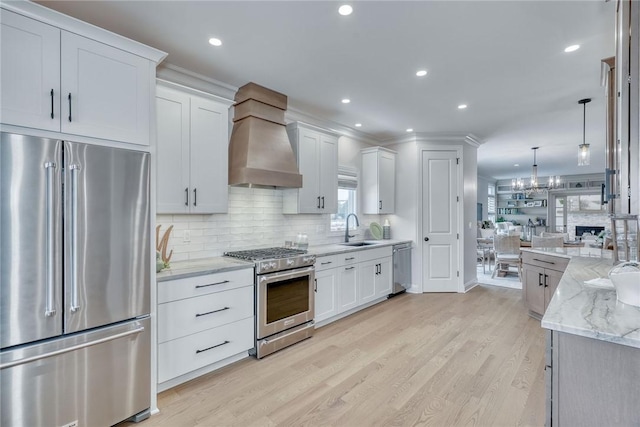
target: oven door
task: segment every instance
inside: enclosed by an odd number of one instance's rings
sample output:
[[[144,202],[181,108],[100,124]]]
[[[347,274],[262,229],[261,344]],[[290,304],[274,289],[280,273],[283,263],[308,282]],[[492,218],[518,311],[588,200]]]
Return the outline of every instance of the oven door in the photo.
[[[313,320],[314,314],[314,291],[313,287],[315,276],[314,266],[258,276],[257,297],[257,338],[260,339]]]

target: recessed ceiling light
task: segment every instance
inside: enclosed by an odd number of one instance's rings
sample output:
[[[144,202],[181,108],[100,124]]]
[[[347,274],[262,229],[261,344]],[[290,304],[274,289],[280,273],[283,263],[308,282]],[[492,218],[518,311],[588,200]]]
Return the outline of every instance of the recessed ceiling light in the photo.
[[[564,49],[564,52],[572,52],[578,50],[580,47],[580,45],[571,45]]]
[[[346,16],[350,15],[353,11],[353,10],[352,6],[348,5],[343,5],[339,7],[338,11],[340,15]]]
[[[356,122],[355,127],[362,127],[362,124],[361,123],[357,123]]]
[[[407,127],[406,132],[413,132],[413,128],[408,128]]]
[[[467,104],[461,104],[456,108],[461,109],[466,109],[468,107]]]
[[[416,76],[421,77],[422,77],[427,75],[427,71],[425,70],[420,70],[416,72]]]
[[[209,41],[210,44],[214,46],[220,46],[222,45],[222,41],[220,39],[216,38],[210,38]]]
[[[514,167],[519,167],[520,165],[516,163],[515,165],[514,163]]]
[[[344,104],[347,104],[351,102],[350,99],[346,98],[345,98],[340,101]]]

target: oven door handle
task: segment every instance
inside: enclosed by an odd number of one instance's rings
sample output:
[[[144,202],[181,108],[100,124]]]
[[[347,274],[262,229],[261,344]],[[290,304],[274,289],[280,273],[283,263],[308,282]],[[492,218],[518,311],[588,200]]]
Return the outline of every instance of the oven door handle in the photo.
[[[280,281],[300,277],[307,275],[315,270],[314,266],[308,266],[310,267],[301,268],[279,273],[275,273],[260,275],[259,278],[260,283],[269,282]]]

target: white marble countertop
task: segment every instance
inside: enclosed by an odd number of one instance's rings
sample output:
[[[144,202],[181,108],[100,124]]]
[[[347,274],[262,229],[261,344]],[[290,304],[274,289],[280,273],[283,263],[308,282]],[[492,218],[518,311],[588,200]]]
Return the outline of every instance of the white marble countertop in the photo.
[[[340,243],[332,244],[316,245],[308,247],[308,253],[313,254],[319,257],[356,251],[370,249],[378,247],[391,246],[404,243],[412,243],[412,240],[394,240],[390,239],[388,240],[364,240],[364,242],[371,244],[364,246],[346,246]],[[357,243],[355,240],[350,243]]]
[[[631,306],[617,301],[615,289],[609,289],[583,284],[587,280],[598,278],[606,278],[612,266],[611,251],[602,252],[603,257],[588,257],[576,255],[572,257],[553,297],[542,319],[542,327],[553,330],[633,347],[640,348],[640,307]],[[571,251],[579,248],[557,248]],[[549,249],[545,249],[543,253],[550,254]]]
[[[528,252],[541,254],[552,255],[565,258],[582,257],[606,258],[611,259],[611,251],[598,248],[584,247],[573,247],[551,248],[535,248],[523,247],[519,249],[524,252]]]
[[[193,260],[173,262],[170,264],[170,268],[163,270],[156,275],[157,282],[173,280],[222,272],[249,268],[253,268],[255,264],[251,262],[228,257],[212,257]]]
[[[184,261],[172,262],[170,268],[163,270],[157,274],[156,278],[157,282],[180,279],[197,276],[247,268],[254,268],[255,262],[241,260],[233,258],[221,256],[222,257],[215,257]],[[378,247],[389,246],[402,243],[411,243],[411,240],[365,240],[371,245],[361,246],[344,246],[340,244],[330,244],[310,246],[307,253],[318,257],[369,249]]]

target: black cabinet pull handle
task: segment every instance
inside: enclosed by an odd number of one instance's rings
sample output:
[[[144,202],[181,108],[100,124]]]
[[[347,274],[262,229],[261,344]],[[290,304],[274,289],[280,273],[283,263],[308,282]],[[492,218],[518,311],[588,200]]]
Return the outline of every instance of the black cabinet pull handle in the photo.
[[[382,200],[380,200],[379,203],[379,209],[382,210]]]
[[[230,309],[230,307],[224,307],[224,308],[211,311],[203,313],[196,313],[195,317],[199,317],[212,314]]]
[[[317,199],[317,208],[320,209],[320,196],[318,196]]]
[[[69,122],[72,122],[72,96],[70,92],[68,95],[69,112],[69,116],[68,118]]]
[[[314,279],[314,292],[318,293],[317,292],[317,279]]]
[[[355,257],[348,257],[350,258],[345,258],[345,261],[347,261],[355,259]]]
[[[196,206],[197,206],[197,190],[195,187],[193,191],[194,195],[194,201],[193,205]]]
[[[196,350],[196,354],[204,352],[230,343],[230,341],[225,340],[225,341],[221,343],[204,349],[198,350]]]
[[[545,278],[544,283],[544,287],[548,287],[547,281],[548,277],[549,276],[545,274],[544,277]]]
[[[188,188],[185,188],[185,206],[188,206],[189,200],[189,195]]]
[[[327,265],[333,263],[330,261],[326,262],[321,262],[321,265]]]
[[[352,267],[345,268],[345,271],[354,269],[355,267],[352,266]]]
[[[325,207],[325,197],[323,196],[321,197],[322,203],[322,209],[326,208]]]
[[[196,289],[201,288],[217,285],[224,284],[229,282],[229,280],[225,280],[223,281],[214,283],[203,285],[196,285],[195,287]]]
[[[543,277],[542,273],[538,273],[539,277],[539,286],[542,286],[543,285],[542,280],[542,275]]]
[[[52,88],[50,92],[51,104],[51,113],[50,115],[51,119],[54,119],[54,91]]]
[[[543,263],[552,264],[552,265],[556,263],[555,262],[549,261],[533,258],[534,261],[543,262]]]

